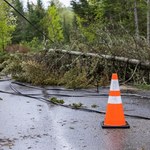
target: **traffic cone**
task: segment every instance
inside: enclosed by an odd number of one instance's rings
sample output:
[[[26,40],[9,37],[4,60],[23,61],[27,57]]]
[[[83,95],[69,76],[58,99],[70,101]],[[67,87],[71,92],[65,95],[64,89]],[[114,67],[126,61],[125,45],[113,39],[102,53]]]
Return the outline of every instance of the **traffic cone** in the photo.
[[[106,112],[105,118],[103,122],[102,123],[102,128],[128,128],[130,127],[127,121],[125,121],[124,111],[123,108],[120,92],[119,84],[118,80],[118,76],[115,72],[113,75],[112,73],[112,78],[111,82],[109,95],[107,107]]]

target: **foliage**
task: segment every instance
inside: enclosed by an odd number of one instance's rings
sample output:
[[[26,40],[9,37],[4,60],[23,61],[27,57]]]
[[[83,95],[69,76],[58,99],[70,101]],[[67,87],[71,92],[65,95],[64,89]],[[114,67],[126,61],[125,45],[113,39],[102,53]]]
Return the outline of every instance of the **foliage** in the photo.
[[[22,72],[21,63],[21,59],[22,59],[20,54],[10,54],[12,55],[8,55],[10,56],[4,61],[3,62],[0,66],[1,70],[2,68],[2,73],[7,74],[5,75],[10,75],[10,73],[13,78],[16,78],[21,75],[19,74]]]
[[[76,15],[82,20],[81,24],[84,30],[85,30],[90,26],[88,25],[92,26],[96,24],[95,23],[99,22],[99,26],[102,27],[106,27],[109,32],[111,32],[118,29],[118,25],[120,25],[132,35],[135,35],[135,21],[134,17],[135,1],[132,0],[120,2],[119,0],[109,1],[111,0],[105,0],[101,1],[95,0],[88,0],[90,1],[85,0],[81,0],[77,1],[73,0],[71,4]],[[138,20],[140,35],[147,37],[146,36],[146,19],[147,5],[145,1],[143,1],[137,0],[137,6]],[[97,30],[93,28],[94,32],[97,32]],[[89,35],[93,33],[88,33]]]
[[[0,52],[0,64],[1,64],[6,60],[8,59],[9,55],[5,52]],[[0,68],[0,69],[4,69],[2,68]]]
[[[117,26],[115,26],[115,24],[119,24],[123,26],[129,33],[133,35],[135,34],[135,30],[134,15],[135,1],[132,0],[126,1],[121,2],[117,0],[112,1],[108,0],[104,0],[98,5],[98,9],[96,10],[97,18],[100,18],[107,27],[111,30],[115,28],[117,28]],[[139,27],[141,35],[146,34],[146,24],[143,24],[143,23],[146,19],[146,13],[147,7],[145,2],[143,1],[138,0],[137,3],[137,7],[139,23]],[[114,26],[111,26],[112,23]]]
[[[28,19],[32,24],[32,25],[28,23],[26,27],[26,33],[25,38],[26,36],[26,41],[30,42],[31,41],[36,37],[37,38],[40,40],[44,40],[45,38],[42,34],[42,32],[44,33],[45,31],[43,27],[42,21],[45,15],[45,11],[41,0],[37,0],[37,5],[36,5],[29,3],[29,0],[27,3],[27,9],[28,11],[26,15]],[[39,32],[40,30],[41,32]]]
[[[149,92],[150,88],[150,85],[146,84],[135,84],[134,86],[139,89],[146,90],[148,90]]]
[[[83,62],[79,62],[75,64],[70,65],[70,60],[66,58],[69,56],[66,56],[65,61],[61,61],[62,62],[57,61],[57,64],[53,62],[56,56],[57,57],[59,61],[61,57],[61,55],[56,55],[52,53],[47,54],[47,56],[44,54],[33,54],[29,53],[27,54],[10,54],[10,55],[1,65],[2,74],[3,73],[7,74],[5,75],[10,75],[15,79],[19,81],[27,82],[31,83],[35,85],[64,85],[69,88],[81,88],[91,86],[95,82],[88,84],[89,78],[87,77],[89,68],[84,68],[84,66],[80,63],[85,63]],[[45,59],[42,58],[44,57]]]
[[[83,88],[88,86],[87,83],[88,83],[88,79],[86,78],[86,74],[85,70],[81,70],[83,71],[79,72],[78,68],[74,68],[72,69],[71,69],[65,73],[60,83],[64,85],[68,88],[75,88],[73,89],[79,88]]]
[[[71,9],[67,8],[61,8],[60,7],[59,12],[62,22],[63,33],[64,37],[65,43],[69,43],[70,41],[70,37],[72,25],[73,18],[74,14]]]
[[[50,97],[50,101],[57,104],[64,104],[64,100],[60,100],[55,97],[52,97],[51,99]]]
[[[146,24],[147,20],[146,15],[148,9],[145,1],[136,0],[137,4],[136,8],[137,12],[139,31],[140,36],[137,39],[135,35],[136,30],[135,23],[135,1],[133,0],[124,1],[114,0],[115,1],[105,0],[100,1],[98,0],[72,0],[72,9],[63,7],[58,0],[53,0],[48,7],[48,9],[43,7],[42,0],[37,0],[37,4],[27,2],[27,10],[24,11],[22,3],[20,0],[12,0],[13,4],[22,14],[26,16],[31,23],[38,28],[41,32],[37,31],[33,26],[28,23],[17,13],[13,11],[4,3],[0,1],[0,11],[1,15],[0,22],[0,51],[4,50],[7,45],[11,43],[11,38],[13,43],[22,44],[32,49],[32,53],[23,55],[16,54],[6,55],[1,53],[2,56],[0,60],[2,62],[1,69],[7,74],[11,74],[13,78],[39,85],[64,85],[70,88],[81,88],[96,85],[108,85],[109,77],[112,72],[120,72],[120,76],[122,80],[128,79],[135,72],[134,76],[131,80],[132,82],[137,83],[149,82],[148,75],[137,67],[127,64],[118,63],[113,60],[108,62],[104,59],[97,60],[92,58],[76,58],[67,54],[51,53],[50,55],[46,50],[41,54],[43,49],[56,48],[81,51],[85,53],[90,52],[107,55],[124,57],[142,60],[140,61],[150,60],[150,48],[148,45],[146,38],[147,33]],[[17,45],[13,47],[17,50]],[[42,35],[43,32],[46,36]]]
[[[110,78],[112,72],[119,72],[119,76],[122,81],[130,79],[130,82],[136,83],[140,84],[149,82],[149,78],[147,78],[149,72],[147,72],[140,70],[140,66],[135,69],[135,66],[127,64],[108,61],[107,63],[101,60],[99,64],[95,59],[89,60],[87,57],[83,62],[83,58],[79,60],[79,59],[69,58],[68,60],[69,56],[64,56],[64,60],[61,60],[62,56],[60,54],[52,53],[46,53],[48,54],[40,53],[36,54],[32,53],[23,54],[17,53],[14,54],[6,55],[3,60],[2,65],[1,63],[0,68],[2,74],[11,75],[13,79],[17,79],[16,80],[30,83],[34,85],[62,85],[72,89],[80,88],[84,88],[97,86],[105,86],[109,85]],[[132,77],[133,73],[135,75]]]
[[[0,1],[0,15],[1,13],[0,22],[0,51],[4,50],[8,43],[12,42],[11,41],[12,35],[11,37],[13,30],[14,32],[15,26],[15,19],[12,13],[12,11],[8,5],[3,1]]]
[[[85,27],[86,27],[90,24],[94,22],[96,15],[95,13],[96,5],[91,5],[88,0],[79,0],[79,2],[77,2],[74,0],[72,0],[71,3],[73,9],[75,13],[76,14],[85,21],[81,24]]]
[[[70,105],[70,106],[75,109],[79,109],[84,105],[82,103],[74,103]]]
[[[16,20],[16,27],[12,35],[13,36],[12,41],[13,44],[19,43],[23,40],[25,40],[25,28],[27,24],[26,23],[26,22],[22,16],[15,11],[13,11],[13,15],[15,16]],[[13,5],[22,15],[26,15],[25,14],[23,7],[23,3],[19,0],[13,0],[12,3],[13,1]]]
[[[44,67],[44,64],[39,63],[35,61],[29,60],[27,61],[23,61],[21,65],[22,67],[23,72],[23,76],[26,78],[27,82],[35,84],[41,84],[47,75],[46,71],[44,69],[45,65]]]
[[[55,5],[52,5],[51,7],[50,5],[47,11],[45,18],[44,16],[43,24],[45,24],[45,28],[47,29],[48,35],[52,42],[57,43],[62,42],[64,40],[62,27],[61,22],[60,16],[57,9]]]
[[[44,46],[42,42],[36,37],[35,37],[31,40],[33,41],[27,42],[28,41],[23,41],[22,40],[21,45],[23,45],[27,47],[33,51],[33,52],[37,52],[43,50],[44,48]]]

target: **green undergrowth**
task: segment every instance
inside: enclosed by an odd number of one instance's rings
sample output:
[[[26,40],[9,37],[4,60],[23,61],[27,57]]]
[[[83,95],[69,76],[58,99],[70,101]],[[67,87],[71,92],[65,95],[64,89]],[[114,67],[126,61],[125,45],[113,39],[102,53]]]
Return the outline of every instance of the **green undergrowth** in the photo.
[[[5,52],[0,52],[0,63],[2,63],[9,58],[9,55]]]
[[[51,102],[59,104],[64,104],[64,100],[60,99],[55,98],[57,97],[53,97],[49,99]]]
[[[133,85],[137,88],[143,90],[150,90],[150,85],[144,84],[135,84],[137,85]]]
[[[68,106],[70,106],[75,109],[78,109],[82,107],[84,105],[81,103],[73,103]]]
[[[80,88],[86,88],[90,85],[87,85],[88,81],[87,76],[86,78],[86,73],[83,69],[82,71],[78,73],[78,72],[77,68],[72,68],[74,69],[71,69],[65,73],[63,77],[60,82],[63,86],[64,84],[66,88],[71,88],[75,89]]]

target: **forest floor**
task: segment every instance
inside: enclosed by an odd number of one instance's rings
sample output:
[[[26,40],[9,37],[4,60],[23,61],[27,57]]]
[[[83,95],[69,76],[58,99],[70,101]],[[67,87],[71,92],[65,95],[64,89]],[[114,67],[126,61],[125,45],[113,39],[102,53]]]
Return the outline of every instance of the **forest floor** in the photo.
[[[29,149],[34,150],[150,150],[150,121],[145,119],[139,119],[130,117],[126,117],[126,121],[130,124],[130,129],[102,129],[100,124],[104,119],[104,114],[89,112],[67,108],[49,103],[46,103],[32,98],[4,93],[0,93],[0,98],[0,150],[6,150],[10,149],[15,150],[25,150]],[[65,104],[82,103],[85,108],[100,111],[105,111],[107,104],[109,88],[99,88],[99,93],[95,93],[95,89],[81,90],[67,90],[61,87],[47,87],[43,88],[39,87],[33,88],[13,84],[14,88],[25,94],[31,94],[37,97],[43,97],[48,98],[50,94],[53,95],[57,94],[57,97],[64,100]],[[137,90],[134,88],[123,86],[125,87],[121,87],[124,110],[125,114],[142,116],[150,118],[150,99],[139,96],[150,96],[150,91]],[[0,81],[0,90],[7,92],[14,92],[10,86],[11,81]]]

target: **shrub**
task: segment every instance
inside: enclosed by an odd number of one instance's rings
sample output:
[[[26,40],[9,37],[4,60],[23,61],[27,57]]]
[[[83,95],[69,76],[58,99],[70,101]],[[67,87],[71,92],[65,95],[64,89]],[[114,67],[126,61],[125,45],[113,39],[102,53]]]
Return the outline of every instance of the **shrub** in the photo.
[[[23,75],[27,82],[29,82],[35,85],[42,84],[44,84],[44,80],[47,78],[48,74],[47,70],[45,69],[45,65],[41,63],[37,62],[33,60],[29,60],[27,61],[23,61],[21,65],[23,71]]]
[[[8,56],[10,57],[6,57],[8,58],[4,61],[3,62],[0,66],[0,67],[2,71],[2,73],[4,73],[6,75],[10,75],[14,78],[18,78],[16,77],[21,75],[19,74],[22,72],[21,61],[22,57],[21,59],[21,55],[14,54],[16,55],[12,54],[10,55]]]
[[[65,73],[63,77],[60,82],[60,83],[64,85],[68,88],[75,88],[73,89],[79,88],[83,88],[88,86],[87,83],[88,83],[88,79],[86,77],[86,73],[83,69],[80,73],[77,67],[72,69],[71,69]]]

